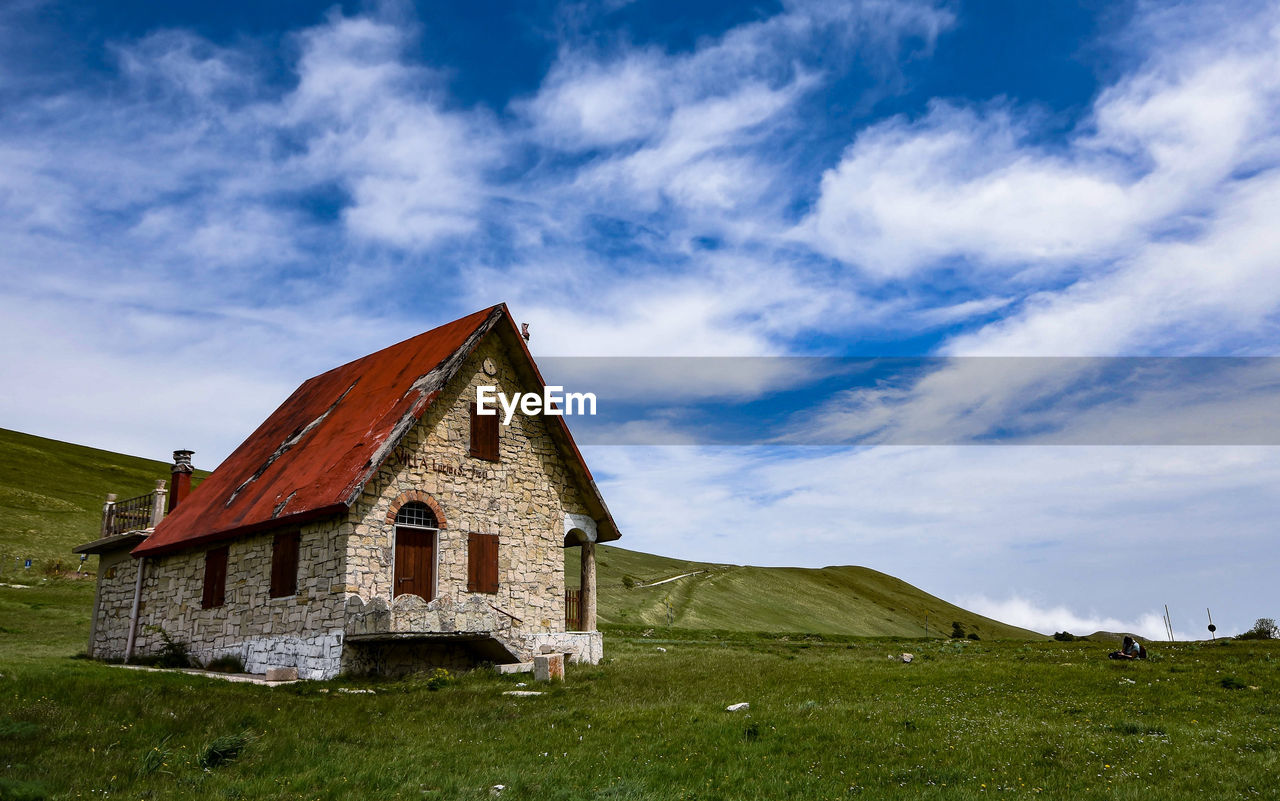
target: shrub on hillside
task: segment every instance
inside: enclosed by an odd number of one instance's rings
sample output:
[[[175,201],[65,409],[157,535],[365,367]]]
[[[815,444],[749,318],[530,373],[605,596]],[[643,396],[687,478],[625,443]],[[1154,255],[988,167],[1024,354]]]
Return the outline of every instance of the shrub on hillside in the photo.
[[[1236,639],[1252,640],[1275,639],[1280,638],[1280,631],[1275,620],[1271,618],[1258,618],[1251,629],[1237,636]]]
[[[958,621],[954,621],[952,631],[950,636],[954,639],[965,639],[965,632],[962,624]]]
[[[1053,639],[1057,641],[1066,642],[1072,642],[1078,639],[1076,636],[1066,631],[1058,632],[1053,634]]]

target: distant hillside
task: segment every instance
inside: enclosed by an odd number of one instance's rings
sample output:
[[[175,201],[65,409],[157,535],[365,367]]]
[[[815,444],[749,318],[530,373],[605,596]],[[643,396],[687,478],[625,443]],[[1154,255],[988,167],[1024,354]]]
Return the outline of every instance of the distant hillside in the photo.
[[[170,463],[123,455],[7,430],[0,428],[0,583],[14,576],[15,562],[32,558],[34,571],[59,561],[68,566],[78,561],[71,548],[97,538],[105,496],[112,491],[122,500],[152,491],[157,480],[170,478]],[[196,471],[196,482],[208,471]]]
[[[885,636],[923,636],[926,611],[931,635],[950,633],[953,620],[982,638],[1043,639],[1043,635],[999,623],[947,603],[897,579],[864,567],[831,567],[819,569],[745,567],[685,561],[602,545],[598,555],[599,621],[607,623],[666,626],[670,604],[672,624],[679,628]],[[96,537],[106,493],[115,492],[122,499],[152,491],[156,479],[169,477],[169,463],[128,456],[0,429],[0,583],[22,574],[19,560],[33,558],[35,571],[60,561],[65,567],[77,562],[70,549]],[[565,551],[567,583],[576,588],[579,570],[577,548]],[[196,471],[197,481],[208,472]]]
[[[667,625],[669,604],[672,625],[679,628],[838,634],[861,636],[924,636],[927,613],[930,635],[951,634],[953,622],[960,622],[965,633],[976,633],[981,639],[1045,639],[1044,635],[1008,625],[957,607],[888,575],[863,567],[844,566],[816,569],[747,567],[686,561],[641,553],[611,546],[598,547],[598,614],[601,623],[635,624],[659,627]],[[566,550],[566,576],[570,587],[578,587],[578,552]]]

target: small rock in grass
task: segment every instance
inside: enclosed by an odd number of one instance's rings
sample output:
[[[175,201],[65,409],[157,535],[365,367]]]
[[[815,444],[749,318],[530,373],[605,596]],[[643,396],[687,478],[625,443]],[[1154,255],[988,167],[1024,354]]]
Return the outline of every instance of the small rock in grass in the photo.
[[[730,705],[731,706],[726,707],[726,711],[734,712],[741,711],[749,709],[749,702],[743,702]]]
[[[495,797],[501,794],[505,790],[505,786],[501,784],[495,784],[490,789],[490,795]]]
[[[901,661],[904,663],[910,663],[914,660],[914,655],[910,653],[901,653]]]
[[[664,647],[658,646],[660,647],[655,647],[658,652],[666,653],[667,649]]]

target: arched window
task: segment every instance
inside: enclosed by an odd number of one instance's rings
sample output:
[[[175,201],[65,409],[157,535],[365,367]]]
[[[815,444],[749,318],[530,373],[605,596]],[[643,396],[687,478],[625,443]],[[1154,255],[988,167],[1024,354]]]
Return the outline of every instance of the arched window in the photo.
[[[432,509],[424,503],[417,501],[412,501],[401,507],[396,516],[395,521],[396,526],[404,526],[434,529],[438,528],[437,519]]]

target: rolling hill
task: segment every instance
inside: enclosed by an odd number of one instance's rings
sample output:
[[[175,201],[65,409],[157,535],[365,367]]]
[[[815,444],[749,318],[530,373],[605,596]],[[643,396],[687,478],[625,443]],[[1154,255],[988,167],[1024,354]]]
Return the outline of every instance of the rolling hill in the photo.
[[[924,592],[905,582],[866,567],[844,566],[819,568],[757,567],[693,562],[646,554],[612,546],[598,546],[598,615],[601,623],[658,626],[670,625],[680,628],[876,636],[924,637],[927,614],[930,637],[951,634],[953,621],[983,639],[1044,639],[1044,635],[1010,626],[963,609]],[[577,587],[578,556],[575,549],[566,550],[566,579],[570,587]]]
[[[599,621],[605,624],[673,627],[693,629],[831,634],[862,636],[924,636],[926,613],[932,637],[950,633],[953,621],[984,639],[1044,639],[1043,635],[1006,625],[954,606],[895,578],[864,567],[841,566],[817,569],[752,567],[686,561],[601,545],[598,554]],[[12,580],[24,559],[32,558],[34,572],[55,563],[75,564],[72,547],[95,538],[106,493],[113,492],[124,498],[150,491],[156,479],[169,476],[169,464],[0,429],[0,581]],[[571,548],[564,553],[568,586],[577,587],[578,552]],[[197,481],[208,472],[197,471]]]

